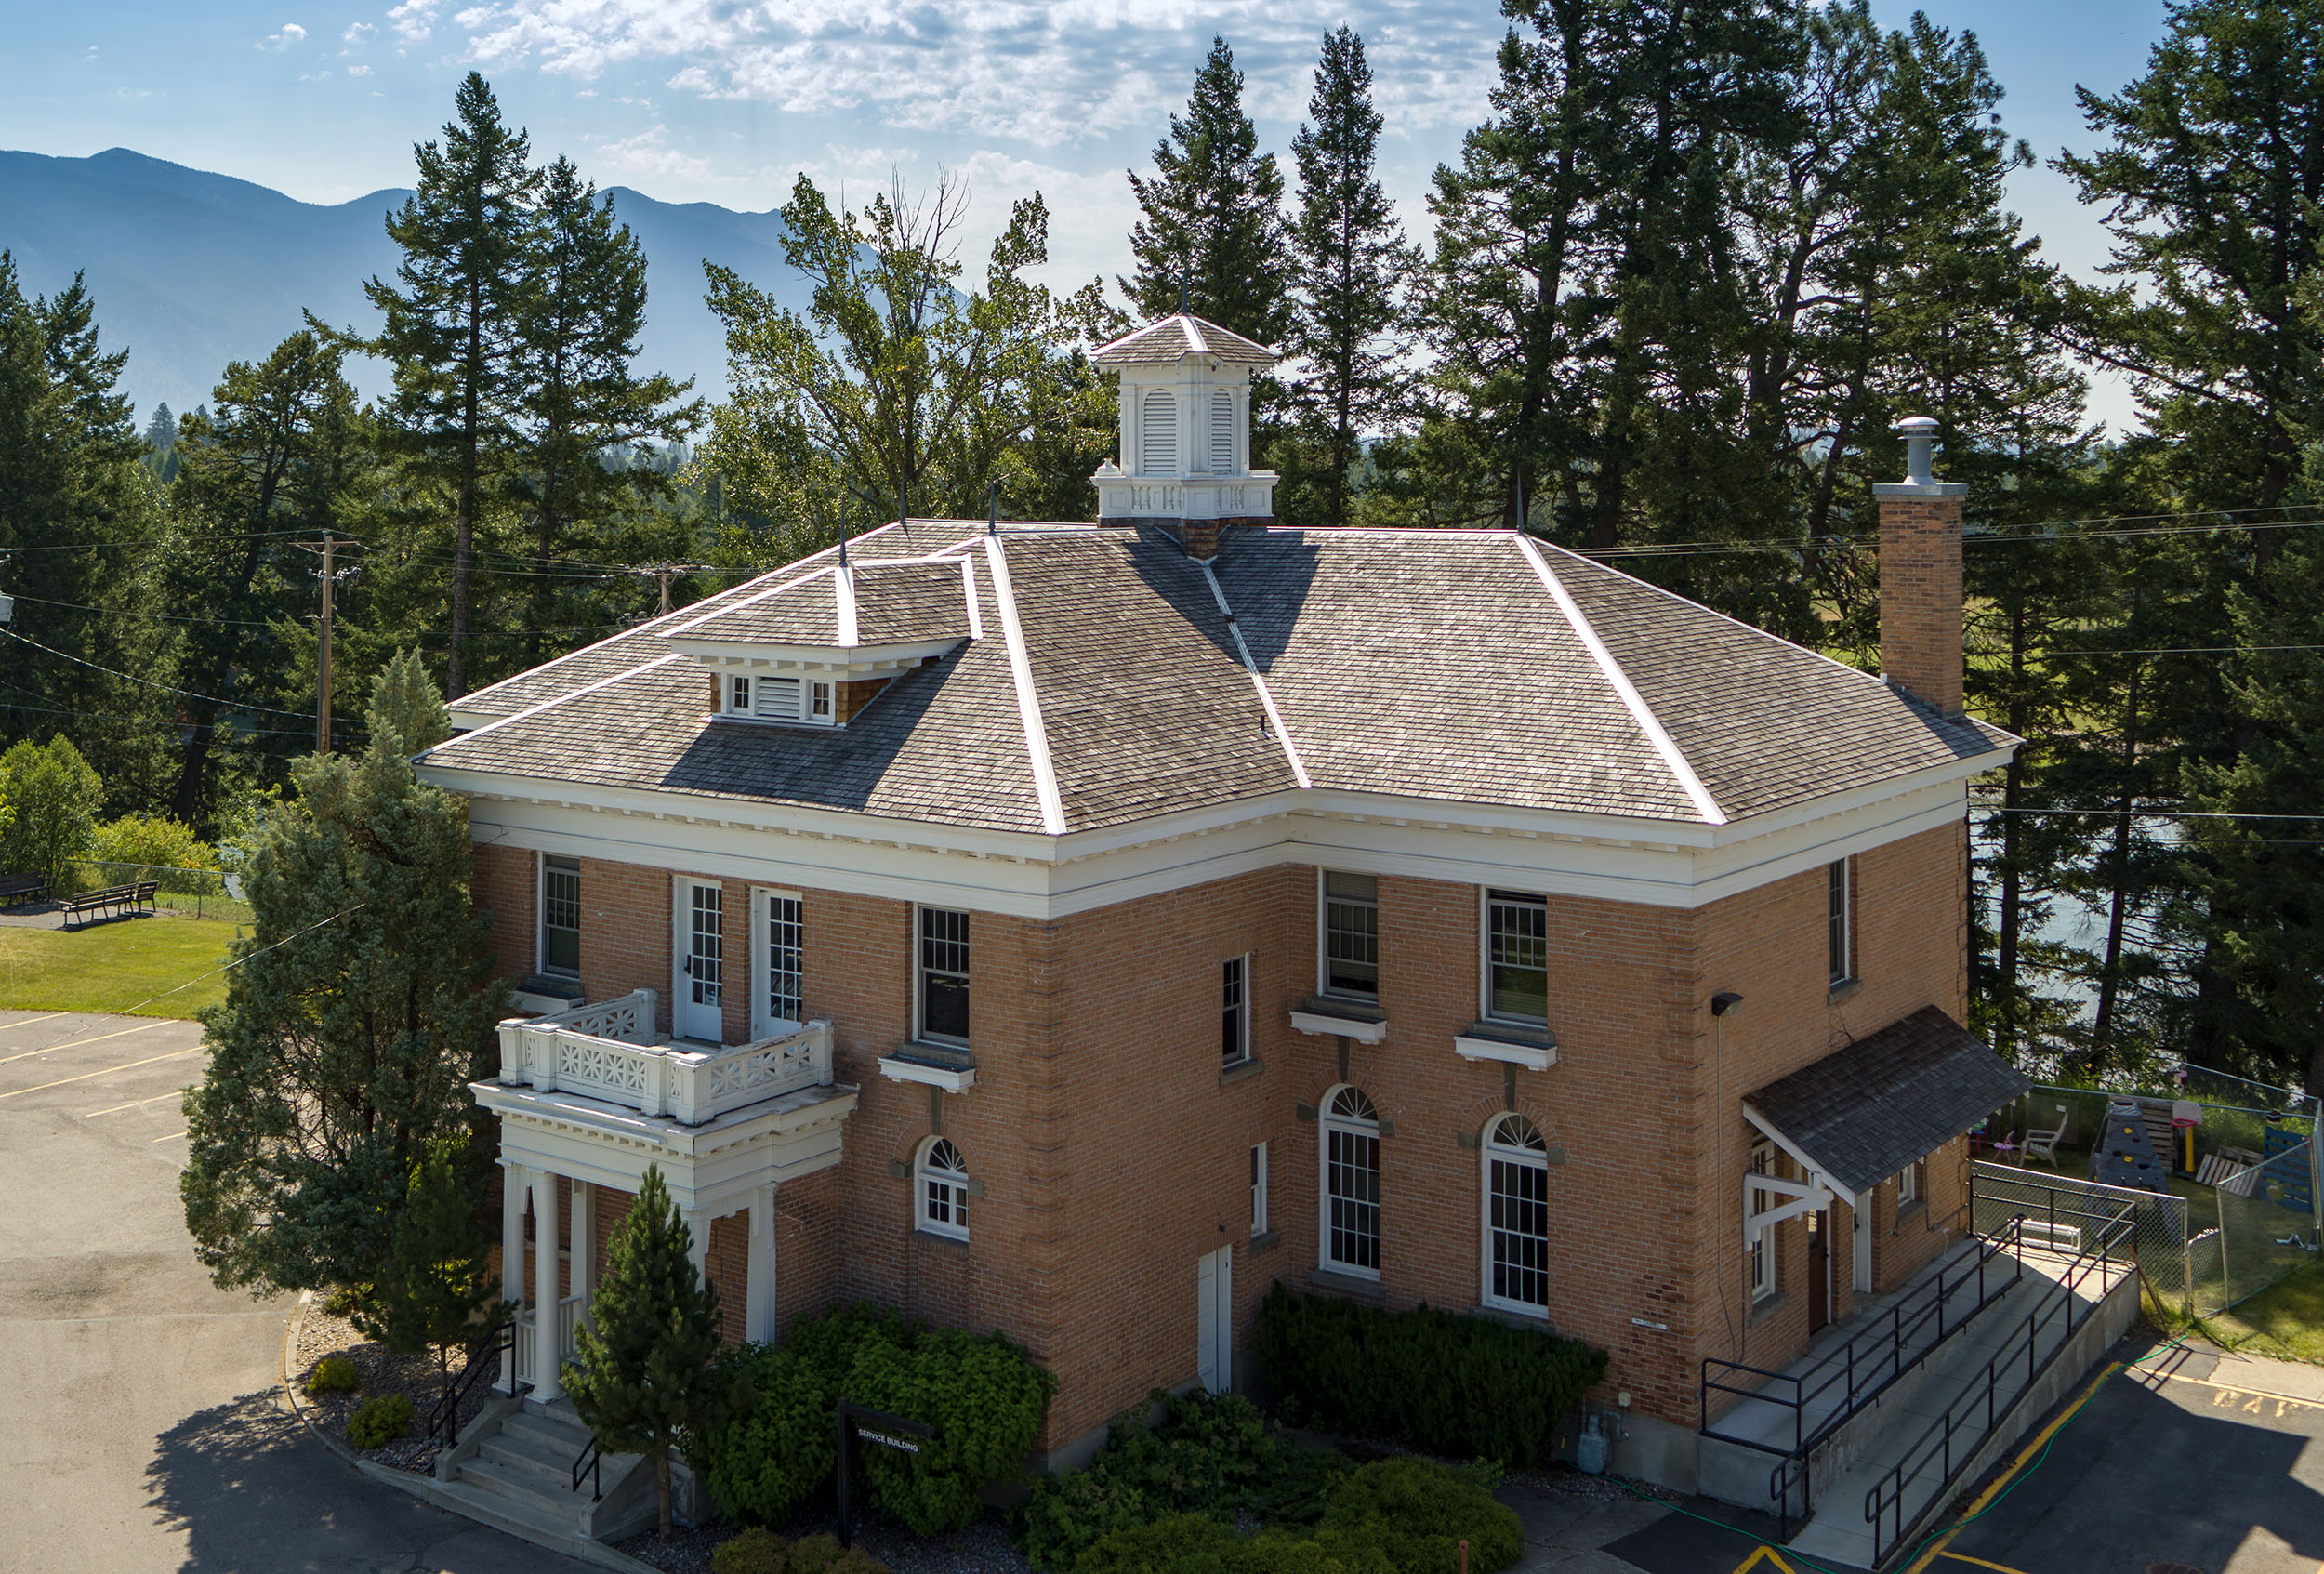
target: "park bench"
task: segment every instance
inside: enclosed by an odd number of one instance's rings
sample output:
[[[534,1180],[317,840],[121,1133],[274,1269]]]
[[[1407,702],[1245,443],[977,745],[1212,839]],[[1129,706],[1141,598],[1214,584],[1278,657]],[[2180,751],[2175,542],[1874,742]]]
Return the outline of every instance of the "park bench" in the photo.
[[[0,907],[43,901],[48,896],[49,883],[46,876],[33,873],[0,874]]]
[[[141,908],[153,908],[158,887],[158,881],[145,881],[73,894],[65,899],[63,922],[69,927],[86,921],[92,917],[129,916]]]

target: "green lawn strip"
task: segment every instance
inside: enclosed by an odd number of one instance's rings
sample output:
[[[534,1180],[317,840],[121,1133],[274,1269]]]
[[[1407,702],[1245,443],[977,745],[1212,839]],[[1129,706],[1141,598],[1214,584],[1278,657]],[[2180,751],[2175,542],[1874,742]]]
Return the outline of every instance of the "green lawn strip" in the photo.
[[[2203,1330],[2220,1343],[2241,1354],[2324,1364],[2324,1263],[2313,1263],[2301,1266],[2229,1311],[2202,1320]]]
[[[186,1018],[224,998],[225,975],[219,972],[182,989],[176,987],[222,966],[238,928],[234,923],[164,916],[106,922],[72,932],[0,926],[0,1009],[108,1012]]]

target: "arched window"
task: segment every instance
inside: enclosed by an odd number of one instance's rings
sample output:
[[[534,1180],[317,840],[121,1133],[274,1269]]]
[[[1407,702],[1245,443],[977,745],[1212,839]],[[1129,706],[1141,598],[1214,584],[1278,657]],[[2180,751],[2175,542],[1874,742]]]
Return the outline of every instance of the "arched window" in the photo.
[[[1142,402],[1139,466],[1141,474],[1172,474],[1180,469],[1176,398],[1172,390],[1158,388],[1148,390]]]
[[[1225,389],[1216,389],[1212,392],[1210,417],[1210,469],[1213,473],[1229,474],[1235,471],[1234,406],[1231,392]]]
[[[1520,1115],[1509,1114],[1498,1118],[1487,1129],[1484,1144],[1485,1303],[1490,1306],[1545,1316],[1548,1303],[1548,1264],[1547,1145],[1538,1129]]]
[[[947,1138],[933,1138],[923,1146],[917,1169],[918,1226],[929,1232],[964,1239],[968,1237],[967,1209],[970,1184],[963,1158],[956,1146]]]
[[[1344,1085],[1329,1099],[1322,1124],[1325,1211],[1323,1221],[1322,1258],[1325,1267],[1370,1277],[1378,1276],[1380,1265],[1380,1122],[1376,1107],[1359,1089]]]

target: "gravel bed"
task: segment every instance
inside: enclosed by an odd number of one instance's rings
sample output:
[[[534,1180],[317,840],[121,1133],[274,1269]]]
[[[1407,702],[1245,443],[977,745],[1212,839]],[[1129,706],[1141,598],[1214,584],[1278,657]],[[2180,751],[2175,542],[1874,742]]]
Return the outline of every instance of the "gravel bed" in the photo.
[[[900,1525],[858,1514],[855,1543],[888,1566],[892,1574],[1032,1574],[1030,1564],[1009,1543],[1005,1515],[990,1510],[962,1531],[929,1538],[917,1538]],[[737,1533],[737,1528],[721,1519],[691,1530],[680,1528],[667,1545],[651,1530],[618,1543],[619,1550],[670,1574],[709,1574],[714,1548]],[[788,1541],[837,1530],[836,1509],[826,1506],[803,1510],[777,1532]]]
[[[418,1436],[418,1426],[441,1394],[441,1379],[433,1353],[397,1356],[364,1336],[347,1319],[328,1314],[319,1299],[307,1305],[292,1357],[292,1377],[301,1404],[316,1425],[344,1444],[348,1422],[364,1399],[400,1393],[412,1400],[416,1420],[404,1437],[363,1452],[380,1464],[419,1475],[432,1474],[439,1444]],[[309,1395],[305,1385],[316,1364],[330,1356],[344,1356],[354,1364],[362,1384],[354,1394]],[[463,1427],[494,1398],[490,1378],[480,1379],[463,1398],[458,1422]]]

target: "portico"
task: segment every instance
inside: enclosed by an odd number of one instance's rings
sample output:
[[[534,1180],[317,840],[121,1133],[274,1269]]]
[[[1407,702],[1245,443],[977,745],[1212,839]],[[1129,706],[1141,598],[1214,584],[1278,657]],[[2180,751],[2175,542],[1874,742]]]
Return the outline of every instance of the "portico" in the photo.
[[[593,1187],[635,1194],[648,1167],[655,1165],[690,1231],[694,1266],[704,1270],[714,1220],[747,1215],[745,1337],[770,1341],[775,1332],[775,1197],[781,1184],[840,1162],[842,1126],[856,1105],[857,1089],[832,1081],[831,1025],[819,1020],[748,1044],[728,1047],[654,1043],[654,991],[640,991],[547,1017],[511,1020],[501,1025],[502,1068],[499,1079],[469,1085],[479,1104],[499,1116],[504,1190],[502,1256],[506,1291],[523,1290],[515,1369],[502,1376],[504,1391],[529,1383],[532,1401],[546,1406],[561,1395],[560,1367],[574,1352],[575,1329],[588,1314],[595,1230]],[[535,1223],[531,1284],[522,1284],[527,1206]],[[569,1241],[569,1279],[561,1282],[559,1239]]]

